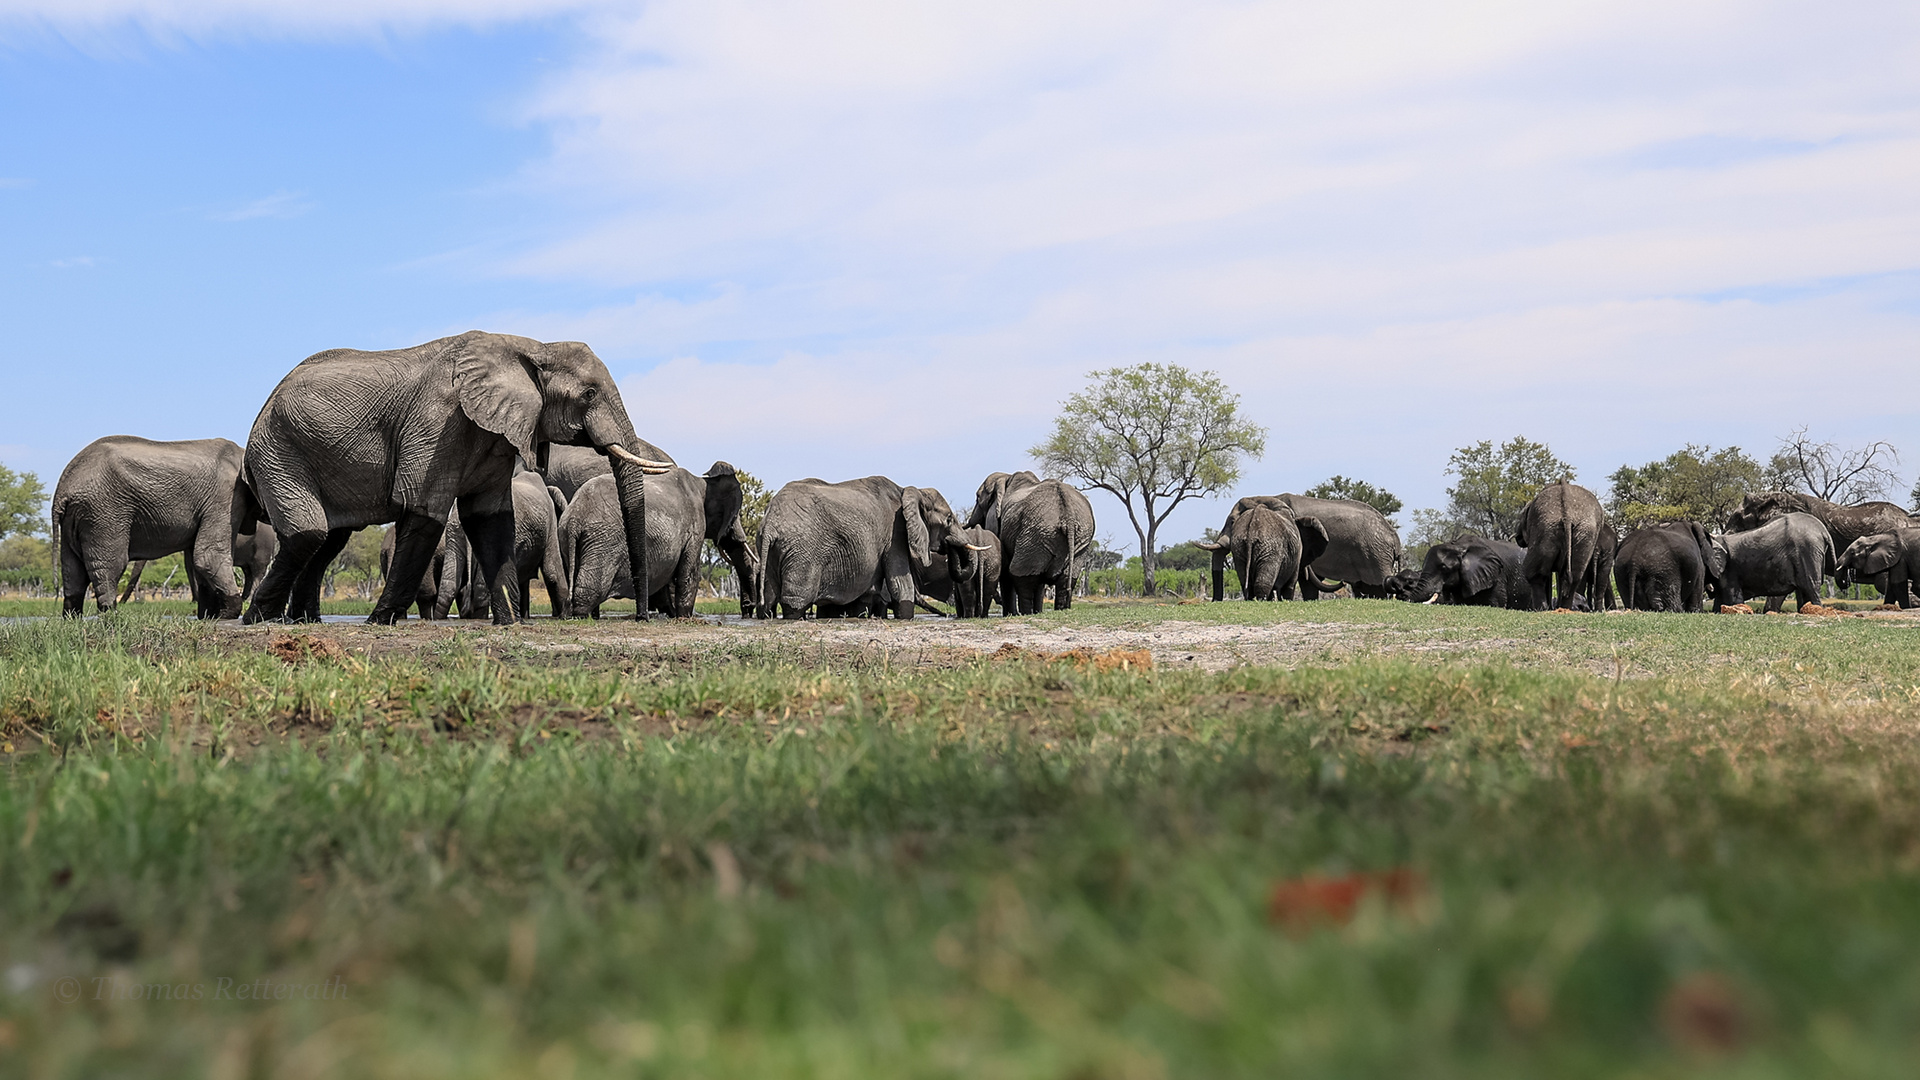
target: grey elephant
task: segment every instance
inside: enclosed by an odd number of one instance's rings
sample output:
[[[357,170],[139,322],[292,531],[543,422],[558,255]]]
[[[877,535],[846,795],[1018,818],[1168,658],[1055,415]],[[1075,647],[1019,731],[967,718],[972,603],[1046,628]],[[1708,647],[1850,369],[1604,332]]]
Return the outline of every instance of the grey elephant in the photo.
[[[1842,586],[1858,581],[1872,581],[1887,600],[1903,609],[1912,607],[1910,584],[1920,578],[1920,528],[1900,528],[1888,532],[1872,534],[1856,539],[1840,554],[1835,564],[1835,577]]]
[[[1716,535],[1712,542],[1720,552],[1722,568],[1718,576],[1710,579],[1715,595],[1714,611],[1743,602],[1747,596],[1768,596],[1766,611],[1780,611],[1785,593],[1794,592],[1800,605],[1817,604],[1824,570],[1837,562],[1831,536],[1826,525],[1810,513],[1792,512],[1749,531]]]
[[[1280,498],[1255,496],[1240,499],[1230,511],[1215,542],[1199,542],[1195,545],[1212,553],[1213,596],[1216,603],[1224,599],[1224,568],[1230,556],[1246,600],[1293,599],[1301,569],[1312,564],[1328,547],[1327,531],[1318,519],[1310,515],[1298,516]]]
[[[958,618],[984,618],[989,615],[992,602],[999,596],[1002,555],[999,538],[982,524],[964,529],[964,533],[972,549],[947,549],[952,596]]]
[[[557,510],[566,506],[564,497],[535,471],[520,471],[513,476],[514,534],[513,566],[517,585],[515,615],[521,622],[530,619],[531,581],[538,574],[547,591],[552,617],[565,619],[570,611],[568,582],[562,559]],[[462,619],[482,619],[491,617],[491,597],[484,580],[475,571],[477,561],[457,511],[450,516],[446,532],[449,541],[440,579],[441,600],[439,607],[441,618],[456,603]]]
[[[613,471],[608,456],[591,447],[554,445],[549,448],[547,461],[539,467],[549,485],[558,489],[565,500],[570,501],[585,482],[596,476],[611,476]],[[673,461],[672,456],[644,439],[636,438],[635,443],[630,449],[638,456],[652,460]]]
[[[1614,607],[1611,557],[1616,544],[1612,539],[1610,525],[1597,497],[1589,489],[1562,481],[1547,485],[1524,508],[1515,540],[1525,551],[1526,572],[1537,605],[1573,609],[1581,603],[1582,588],[1594,590],[1585,600],[1596,606]]]
[[[1838,504],[1799,492],[1769,491],[1745,495],[1741,508],[1729,517],[1725,530],[1730,533],[1750,531],[1790,513],[1807,513],[1820,520],[1827,528],[1836,551],[1844,550],[1854,541],[1862,537],[1915,526],[1915,522],[1907,511],[1890,502],[1874,501],[1851,505]]]
[[[392,521],[397,533],[391,573],[368,621],[390,624],[414,597],[450,514],[458,507],[496,623],[512,622],[515,584],[512,473],[516,456],[538,462],[550,445],[585,445],[610,455],[632,553],[631,575],[646,582],[644,478],[673,469],[672,461],[639,457],[626,447],[640,445],[613,377],[592,350],[578,342],[554,343],[475,331],[405,349],[377,352],[342,349],[315,354],[281,380],[255,420],[246,453],[246,476],[279,537],[280,549],[247,612],[247,620],[318,619],[320,577],[355,529]]]
[[[1684,521],[1634,529],[1620,542],[1613,565],[1622,607],[1635,610],[1697,613],[1704,610],[1707,584],[1724,570],[1724,554],[1714,545],[1708,529],[1696,522]]]
[[[1525,552],[1518,545],[1466,532],[1448,541],[1429,546],[1418,578],[1405,595],[1412,602],[1428,602],[1435,599],[1442,603],[1533,610],[1537,605],[1525,567]]]
[[[232,565],[242,571],[243,579],[240,588],[240,598],[243,603],[249,598],[259,578],[264,575],[276,549],[276,538],[271,528],[256,526],[251,533],[235,533],[232,540]],[[119,597],[121,603],[127,602],[140,581],[148,560],[132,562],[129,568],[126,582]],[[189,575],[188,584],[191,593],[194,579]]]
[[[1342,499],[1326,499],[1289,493],[1273,497],[1297,519],[1310,516],[1319,522],[1328,537],[1326,550],[1301,567],[1299,578],[1304,599],[1313,600],[1346,584],[1356,597],[1384,598],[1387,579],[1401,569],[1402,547],[1398,532],[1378,509],[1362,501]]]
[[[243,477],[244,451],[226,438],[162,442],[131,436],[108,436],[89,444],[66,466],[57,482],[51,506],[53,547],[60,563],[64,615],[81,615],[89,584],[100,612],[114,609],[119,582],[130,560],[147,561],[185,551],[190,584],[200,618],[230,618],[239,614],[242,601],[232,573],[233,537],[255,532],[262,510]]]
[[[940,576],[947,573],[947,552],[960,549],[975,551],[945,498],[932,488],[904,487],[881,475],[835,483],[810,478],[785,484],[770,500],[759,536],[760,600],[756,611],[762,617],[803,618],[808,608],[818,606],[820,615],[869,614],[890,609],[898,619],[912,619],[920,582],[932,576],[936,560]]]
[[[1070,609],[1073,588],[1094,542],[1095,520],[1091,505],[1085,494],[1057,479],[1041,479],[1029,470],[1014,474],[992,473],[980,484],[966,527],[983,527],[997,534],[1001,549],[1000,589],[1003,613],[1032,615],[1040,610],[1044,589],[1053,587],[1055,610]]]
[[[446,541],[444,533],[441,542],[436,548],[428,566],[421,576],[413,599],[421,619],[444,618],[447,610],[439,605],[439,596],[446,558]],[[384,532],[379,560],[380,572],[384,579],[389,573],[396,539],[394,530],[388,529]]]
[[[648,536],[650,562],[659,568],[649,606],[675,617],[694,616],[703,543],[710,540],[734,568],[740,582],[743,614],[751,613],[757,593],[758,559],[748,546],[740,517],[743,496],[734,467],[720,460],[701,476],[679,468],[650,482]],[[596,477],[581,485],[560,523],[560,547],[574,598],[575,616],[597,618],[603,602],[614,597],[633,598],[631,579],[624,571],[627,556],[610,478]]]

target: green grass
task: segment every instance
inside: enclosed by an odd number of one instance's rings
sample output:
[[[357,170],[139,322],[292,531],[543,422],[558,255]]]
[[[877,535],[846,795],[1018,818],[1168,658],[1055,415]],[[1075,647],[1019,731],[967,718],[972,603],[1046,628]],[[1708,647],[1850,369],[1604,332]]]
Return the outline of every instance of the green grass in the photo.
[[[517,627],[323,628],[345,651],[287,664],[265,650],[276,631],[238,631],[143,613],[0,626],[0,768],[0,976],[0,1070],[28,1075],[651,1076],[1265,1076],[1904,1075],[1920,1045],[1920,679],[1908,626],[1880,620],[1547,615],[1348,603],[1084,606],[1039,621],[1092,628],[1188,621],[1306,622],[1351,636],[1339,665],[1102,673],[1064,663],[828,648],[816,636],[602,625]],[[1272,886],[1301,874],[1417,868],[1428,886],[1406,905],[1365,899],[1350,922],[1291,933],[1266,918]],[[221,979],[344,986],[344,1001],[215,1001]],[[201,1001],[94,999],[95,987],[203,986]],[[1392,652],[1410,636],[1512,642],[1486,653]],[[1705,1001],[1706,1019],[1674,1019],[1686,1000]],[[65,977],[79,979],[80,1001],[56,1000]]]

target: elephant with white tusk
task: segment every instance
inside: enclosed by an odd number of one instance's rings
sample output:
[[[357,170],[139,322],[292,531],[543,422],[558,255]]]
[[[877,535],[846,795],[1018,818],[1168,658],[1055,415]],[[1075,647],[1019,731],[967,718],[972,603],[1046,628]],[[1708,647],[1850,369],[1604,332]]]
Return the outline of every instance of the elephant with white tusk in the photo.
[[[803,618],[810,607],[822,616],[882,614],[890,607],[897,619],[912,619],[921,584],[936,577],[948,581],[948,551],[974,550],[946,499],[935,489],[903,487],[880,475],[833,484],[812,478],[785,484],[769,503],[759,541],[760,599],[757,612],[761,617]]]
[[[514,508],[511,479],[516,455],[528,462],[542,462],[550,445],[587,446],[611,456],[636,581],[649,581],[645,552],[645,478],[672,469],[672,461],[631,451],[640,444],[611,373],[588,346],[474,331],[405,349],[380,352],[341,349],[318,353],[299,364],[273,391],[254,423],[246,453],[246,476],[280,539],[280,548],[247,613],[247,621],[318,619],[321,576],[356,528],[394,521],[396,537],[389,577],[368,621],[389,624],[416,598],[421,580],[456,505],[496,624],[512,622],[515,613]]]
[[[1000,543],[1002,564],[1000,587],[1004,614],[1038,614],[1045,588],[1053,586],[1055,610],[1071,608],[1073,586],[1080,568],[1084,566],[1094,540],[1095,518],[1085,494],[1057,479],[1042,480],[1029,470],[1013,474],[998,472],[989,475],[980,485],[966,527],[983,526],[996,534]]]

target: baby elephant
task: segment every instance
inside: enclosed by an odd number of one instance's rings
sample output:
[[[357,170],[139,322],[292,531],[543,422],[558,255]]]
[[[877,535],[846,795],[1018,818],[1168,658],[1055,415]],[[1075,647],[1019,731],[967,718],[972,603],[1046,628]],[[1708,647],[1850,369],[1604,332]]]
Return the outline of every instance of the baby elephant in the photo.
[[[1901,528],[1894,531],[1863,536],[1853,541],[1838,558],[1835,571],[1836,581],[1843,587],[1855,580],[1874,579],[1884,574],[1885,584],[1880,586],[1883,596],[1903,609],[1911,606],[1909,583],[1920,576],[1920,528]]]

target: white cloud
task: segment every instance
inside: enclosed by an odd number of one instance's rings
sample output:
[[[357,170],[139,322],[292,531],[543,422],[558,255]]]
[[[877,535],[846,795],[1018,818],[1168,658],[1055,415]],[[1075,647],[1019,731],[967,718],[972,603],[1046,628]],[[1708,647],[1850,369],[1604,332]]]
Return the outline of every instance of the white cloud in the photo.
[[[74,256],[54,260],[48,265],[60,269],[77,269],[92,268],[101,264],[105,260],[92,256]]]
[[[313,209],[313,204],[306,199],[304,193],[281,191],[225,210],[215,212],[208,215],[210,220],[226,222],[237,222],[262,219],[287,219],[301,216]]]
[[[351,32],[387,29],[416,29],[448,25],[485,25],[576,13],[610,5],[589,0],[331,0],[325,4],[296,0],[0,0],[0,27],[45,27],[67,34],[87,35],[135,26],[160,35],[222,33],[281,35]]]

